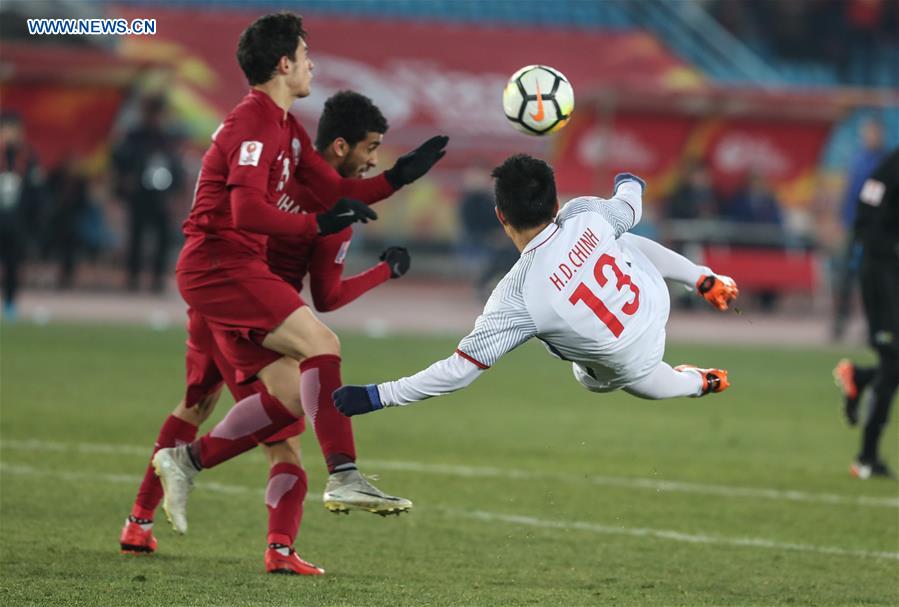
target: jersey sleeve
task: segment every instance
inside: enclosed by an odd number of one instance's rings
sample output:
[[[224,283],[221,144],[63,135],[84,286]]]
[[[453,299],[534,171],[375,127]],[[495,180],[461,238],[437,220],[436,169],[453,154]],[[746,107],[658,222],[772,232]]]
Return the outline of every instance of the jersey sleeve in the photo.
[[[313,191],[322,207],[314,212],[326,211],[340,198],[352,198],[368,204],[372,204],[390,196],[394,191],[383,173],[374,177],[361,179],[344,178],[313,148],[310,138],[300,125],[301,154],[295,173],[298,180]]]
[[[642,216],[642,191],[640,185],[633,181],[625,181],[619,185],[614,196],[608,200],[596,197],[581,197],[570,200],[560,211],[556,221],[560,223],[584,213],[595,213],[601,215],[612,227],[617,238],[638,224]]]
[[[343,278],[344,261],[352,238],[352,228],[347,228],[339,232],[316,239],[311,256],[310,269],[310,287],[315,308],[323,312],[332,311],[350,303],[366,292],[390,279],[390,270],[387,264],[382,262],[363,272],[347,278]]]
[[[258,191],[262,196],[266,195],[271,166],[277,154],[279,133],[276,124],[250,116],[237,116],[216,135],[215,144],[219,146],[228,163],[228,178],[226,183],[228,187],[246,187]]]
[[[517,266],[498,285],[475,324],[473,331],[462,340],[454,354],[411,376],[377,385],[379,396],[384,406],[399,406],[450,393],[468,386],[503,355],[537,334],[537,328],[524,305],[522,290],[524,271],[515,271],[522,266]]]

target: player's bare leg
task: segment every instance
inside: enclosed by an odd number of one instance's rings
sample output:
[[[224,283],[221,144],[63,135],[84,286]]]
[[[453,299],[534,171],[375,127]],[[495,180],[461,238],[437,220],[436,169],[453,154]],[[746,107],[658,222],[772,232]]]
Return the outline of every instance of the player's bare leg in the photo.
[[[155,511],[163,496],[162,485],[151,462],[147,469],[131,511],[120,534],[120,549],[123,554],[150,554],[156,550],[157,541],[152,532]],[[218,387],[201,397],[189,407],[186,399],[182,399],[162,427],[155,443],[151,458],[161,449],[189,443],[194,440],[197,428],[212,414],[222,389]]]
[[[269,514],[269,524],[265,557],[265,565],[267,573],[275,573],[297,575],[320,575],[324,573],[323,569],[304,560],[295,552],[294,545],[303,514],[303,502],[307,492],[307,476],[300,463],[300,448],[298,436],[293,436],[285,440],[270,444],[263,444],[269,463],[270,470],[265,499]]]
[[[201,469],[215,466],[256,446],[260,441],[296,420],[302,413],[299,391],[300,378],[296,360],[283,356],[259,371],[257,375],[266,389],[250,396],[235,404],[223,420],[208,433],[191,444],[176,448],[160,450],[153,458],[154,468],[162,483],[165,492],[163,507],[168,519],[178,533],[187,533],[187,499],[193,485],[193,479]]]
[[[307,306],[296,311],[274,332],[262,344],[273,349],[286,348],[288,344],[298,344],[301,349],[294,354],[306,353],[300,366],[302,374],[301,387],[303,410],[312,424],[324,454],[329,473],[329,477],[323,496],[325,507],[335,513],[347,513],[351,510],[362,510],[382,515],[399,514],[409,511],[413,505],[410,500],[385,493],[370,483],[357,468],[351,421],[334,407],[331,393],[342,385],[340,374],[340,345],[337,336],[325,325],[318,320]]]
[[[664,362],[660,362],[656,368],[646,377],[624,388],[624,391],[640,398],[654,400],[684,397],[699,397],[712,392],[721,392],[729,387],[726,369],[702,369],[688,365],[684,365],[674,368]],[[594,392],[605,392],[610,391],[603,384],[595,379],[587,368],[574,363],[573,368],[575,377],[579,383],[587,389]]]

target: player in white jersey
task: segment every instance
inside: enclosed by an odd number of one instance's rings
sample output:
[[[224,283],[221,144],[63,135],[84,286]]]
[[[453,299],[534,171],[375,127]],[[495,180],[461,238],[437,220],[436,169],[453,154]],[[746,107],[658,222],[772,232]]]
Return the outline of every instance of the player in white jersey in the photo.
[[[375,385],[340,387],[334,394],[335,405],[346,415],[355,415],[391,406],[404,405],[464,388],[509,351],[536,336],[554,356],[572,363],[576,380],[590,391],[603,392],[621,389],[640,398],[657,399],[703,395],[728,388],[727,371],[683,365],[674,369],[662,360],[670,305],[665,278],[692,286],[718,309],[725,310],[738,294],[735,283],[650,240],[626,232],[641,220],[644,181],[628,173],[615,177],[615,194],[610,200],[585,196],[571,200],[559,211],[553,172],[547,163],[525,155],[515,155],[494,170],[497,217],[522,256],[494,290],[472,332],[462,340],[453,355],[412,376]]]

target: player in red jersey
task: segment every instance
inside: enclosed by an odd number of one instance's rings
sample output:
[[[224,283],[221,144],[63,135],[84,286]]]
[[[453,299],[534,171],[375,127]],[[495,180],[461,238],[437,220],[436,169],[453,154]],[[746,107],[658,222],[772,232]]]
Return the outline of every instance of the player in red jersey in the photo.
[[[409,269],[409,255],[403,248],[391,247],[382,254],[382,262],[355,276],[342,278],[343,263],[353,231],[348,227],[340,232],[311,240],[269,239],[268,256],[271,269],[298,290],[302,290],[304,278],[309,275],[313,302],[320,311],[334,310],[353,301],[362,294],[389,279],[401,277]],[[237,402],[251,395],[261,386],[237,384],[233,370],[216,347],[208,326],[199,315],[189,310],[187,365],[188,386],[185,397],[166,421],[157,440],[157,447],[191,442],[198,428],[211,414],[224,381]],[[379,109],[367,97],[345,90],[327,100],[319,124],[315,149],[344,177],[362,176],[377,164],[377,150],[388,127]],[[266,497],[269,514],[267,569],[274,571],[293,570],[291,548],[299,527],[306,476],[300,465],[298,437],[305,425],[302,419],[264,441],[270,465],[269,486]],[[331,409],[318,412],[313,422],[330,474],[324,498],[331,511],[347,511],[352,508],[386,514],[403,512],[413,505],[408,500],[387,495],[371,485],[356,469],[352,429],[348,418]],[[126,553],[149,553],[155,551],[157,543],[152,533],[153,517],[162,495],[160,483],[150,465],[120,537],[121,550]],[[285,190],[291,201],[311,195],[300,193],[298,184],[292,181]]]
[[[235,371],[235,380],[241,384],[259,380],[265,389],[239,401],[212,431],[184,448],[158,450],[152,462],[164,488],[163,509],[177,531],[185,533],[187,497],[195,474],[242,453],[301,417],[304,406],[332,407],[331,394],[340,384],[339,340],[319,321],[291,286],[270,271],[263,255],[265,236],[304,238],[335,233],[353,223],[376,217],[365,204],[378,200],[425,174],[445,153],[446,137],[436,137],[399,159],[393,167],[373,179],[344,179],[312,149],[307,134],[287,111],[295,99],[309,95],[312,72],[300,16],[284,13],[259,18],[241,35],[237,58],[253,90],[225,119],[204,159],[193,207],[184,227],[186,239],[176,270],[180,292],[192,310],[208,324],[217,348]],[[300,205],[285,206],[284,190],[292,178],[310,190],[324,207],[317,215],[299,214]]]

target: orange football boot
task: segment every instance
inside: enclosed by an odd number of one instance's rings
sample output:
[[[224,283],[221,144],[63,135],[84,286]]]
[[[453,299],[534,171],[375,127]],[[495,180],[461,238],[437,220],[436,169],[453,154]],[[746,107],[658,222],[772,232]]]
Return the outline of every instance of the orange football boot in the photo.
[[[703,382],[701,394],[698,396],[703,396],[710,393],[719,393],[724,391],[730,387],[727,370],[711,368],[700,368],[694,365],[678,365],[674,370],[681,371],[691,369],[700,373]]]
[[[858,385],[855,380],[855,372],[853,363],[847,359],[842,359],[837,364],[833,371],[833,376],[836,384],[842,393],[844,414],[849,425],[854,426],[858,423],[859,389]]]
[[[122,554],[151,554],[156,551],[157,545],[157,541],[153,534],[151,529],[145,531],[139,524],[127,519],[120,536],[120,546]]]
[[[295,575],[322,575],[326,572],[321,568],[302,559],[292,547],[287,557],[274,548],[267,548],[265,555],[265,564],[267,573]]]

